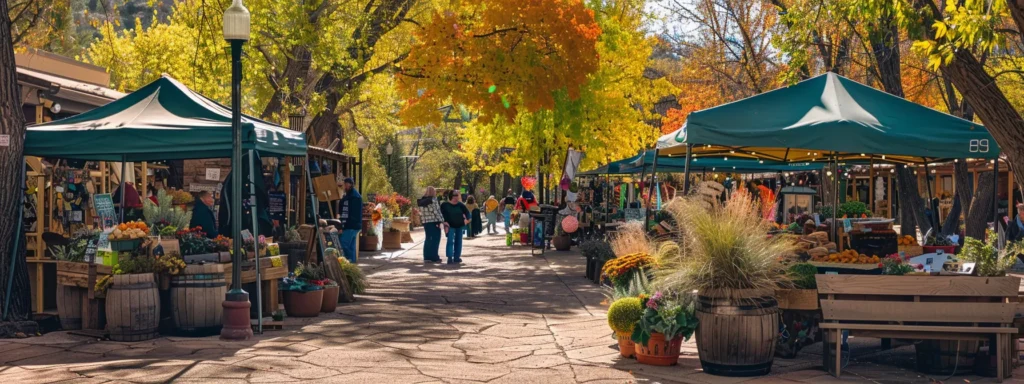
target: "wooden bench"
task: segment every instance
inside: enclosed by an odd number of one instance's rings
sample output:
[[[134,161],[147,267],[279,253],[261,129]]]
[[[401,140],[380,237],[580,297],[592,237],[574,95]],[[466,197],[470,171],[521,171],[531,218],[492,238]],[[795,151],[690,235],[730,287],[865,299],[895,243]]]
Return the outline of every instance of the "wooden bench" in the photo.
[[[987,341],[994,337],[996,343],[989,348],[996,351],[997,366],[996,373],[999,382],[1009,373],[1007,364],[1010,336],[1018,331],[1013,325],[1020,278],[1016,277],[825,275],[824,275],[818,274],[816,278],[823,319],[819,327],[824,331],[823,358],[825,369],[840,378],[842,361],[841,353],[842,333],[866,337],[935,340],[972,340]]]

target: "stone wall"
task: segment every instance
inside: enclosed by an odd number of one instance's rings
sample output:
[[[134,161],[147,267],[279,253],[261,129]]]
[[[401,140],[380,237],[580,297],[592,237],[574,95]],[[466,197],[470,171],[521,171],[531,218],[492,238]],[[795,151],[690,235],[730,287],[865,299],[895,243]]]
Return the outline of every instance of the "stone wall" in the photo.
[[[217,195],[220,191],[220,184],[223,183],[231,169],[231,162],[229,158],[213,159],[185,160],[183,168],[183,189],[192,192],[198,192],[202,190],[209,190]],[[219,169],[219,179],[215,180],[211,180],[207,179],[207,169]]]

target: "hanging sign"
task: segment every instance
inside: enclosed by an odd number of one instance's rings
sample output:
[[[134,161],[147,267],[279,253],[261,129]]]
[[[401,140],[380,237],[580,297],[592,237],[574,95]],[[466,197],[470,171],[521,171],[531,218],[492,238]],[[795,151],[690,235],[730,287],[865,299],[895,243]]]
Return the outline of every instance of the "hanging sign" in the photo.
[[[281,192],[268,192],[268,210],[272,220],[284,220],[285,212],[285,206],[286,194]]]
[[[215,181],[220,181],[220,168],[206,168],[206,173],[205,178],[206,180]]]

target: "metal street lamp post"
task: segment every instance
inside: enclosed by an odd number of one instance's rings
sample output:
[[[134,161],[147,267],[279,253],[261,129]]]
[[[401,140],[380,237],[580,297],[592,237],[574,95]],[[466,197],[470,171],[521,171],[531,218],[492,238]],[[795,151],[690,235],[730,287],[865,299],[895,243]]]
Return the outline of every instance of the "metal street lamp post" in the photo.
[[[250,305],[248,293],[241,288],[241,257],[244,253],[241,235],[242,205],[242,189],[243,169],[242,164],[241,99],[241,84],[242,76],[241,67],[242,45],[250,38],[250,14],[240,0],[233,0],[231,6],[225,10],[223,32],[225,40],[230,43],[232,60],[232,153],[231,157],[232,171],[230,205],[230,219],[233,242],[232,286],[224,301],[223,326],[221,333],[221,340],[247,340],[253,336],[249,314]]]
[[[389,178],[389,180],[392,172],[391,162],[392,164],[392,158],[391,158],[394,152],[394,148],[392,144],[388,143],[386,147],[387,161],[388,159],[387,166],[387,174]]]
[[[361,194],[363,190],[363,151],[369,147],[369,142],[364,136],[359,136],[357,139],[357,147],[359,151],[359,170],[358,174],[359,180],[359,190]]]

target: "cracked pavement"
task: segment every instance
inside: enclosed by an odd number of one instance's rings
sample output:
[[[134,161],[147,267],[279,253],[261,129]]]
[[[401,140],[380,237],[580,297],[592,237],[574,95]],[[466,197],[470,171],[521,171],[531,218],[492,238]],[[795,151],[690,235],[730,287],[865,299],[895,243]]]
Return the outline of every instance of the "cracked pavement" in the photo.
[[[361,264],[371,283],[370,290],[355,303],[340,304],[336,312],[309,319],[289,318],[283,331],[268,331],[247,342],[224,342],[215,337],[196,338],[164,337],[144,342],[122,343],[57,332],[26,339],[0,341],[0,383],[153,383],[174,382],[239,383],[321,382],[328,383],[629,383],[637,382],[736,383],[892,382],[897,383],[930,382],[929,378],[912,371],[913,346],[879,352],[877,339],[851,340],[855,357],[839,381],[821,371],[820,343],[804,349],[796,359],[776,359],[771,376],[757,378],[725,378],[702,373],[693,342],[685,343],[678,367],[646,367],[618,356],[617,346],[606,323],[601,288],[583,279],[583,258],[576,252],[548,252],[543,256],[531,256],[529,248],[504,246],[504,236],[486,236],[465,242],[464,265],[423,264],[419,245],[407,250],[362,257]],[[982,382],[994,380],[966,376],[954,378]],[[416,240],[422,239],[422,230],[413,233]]]

